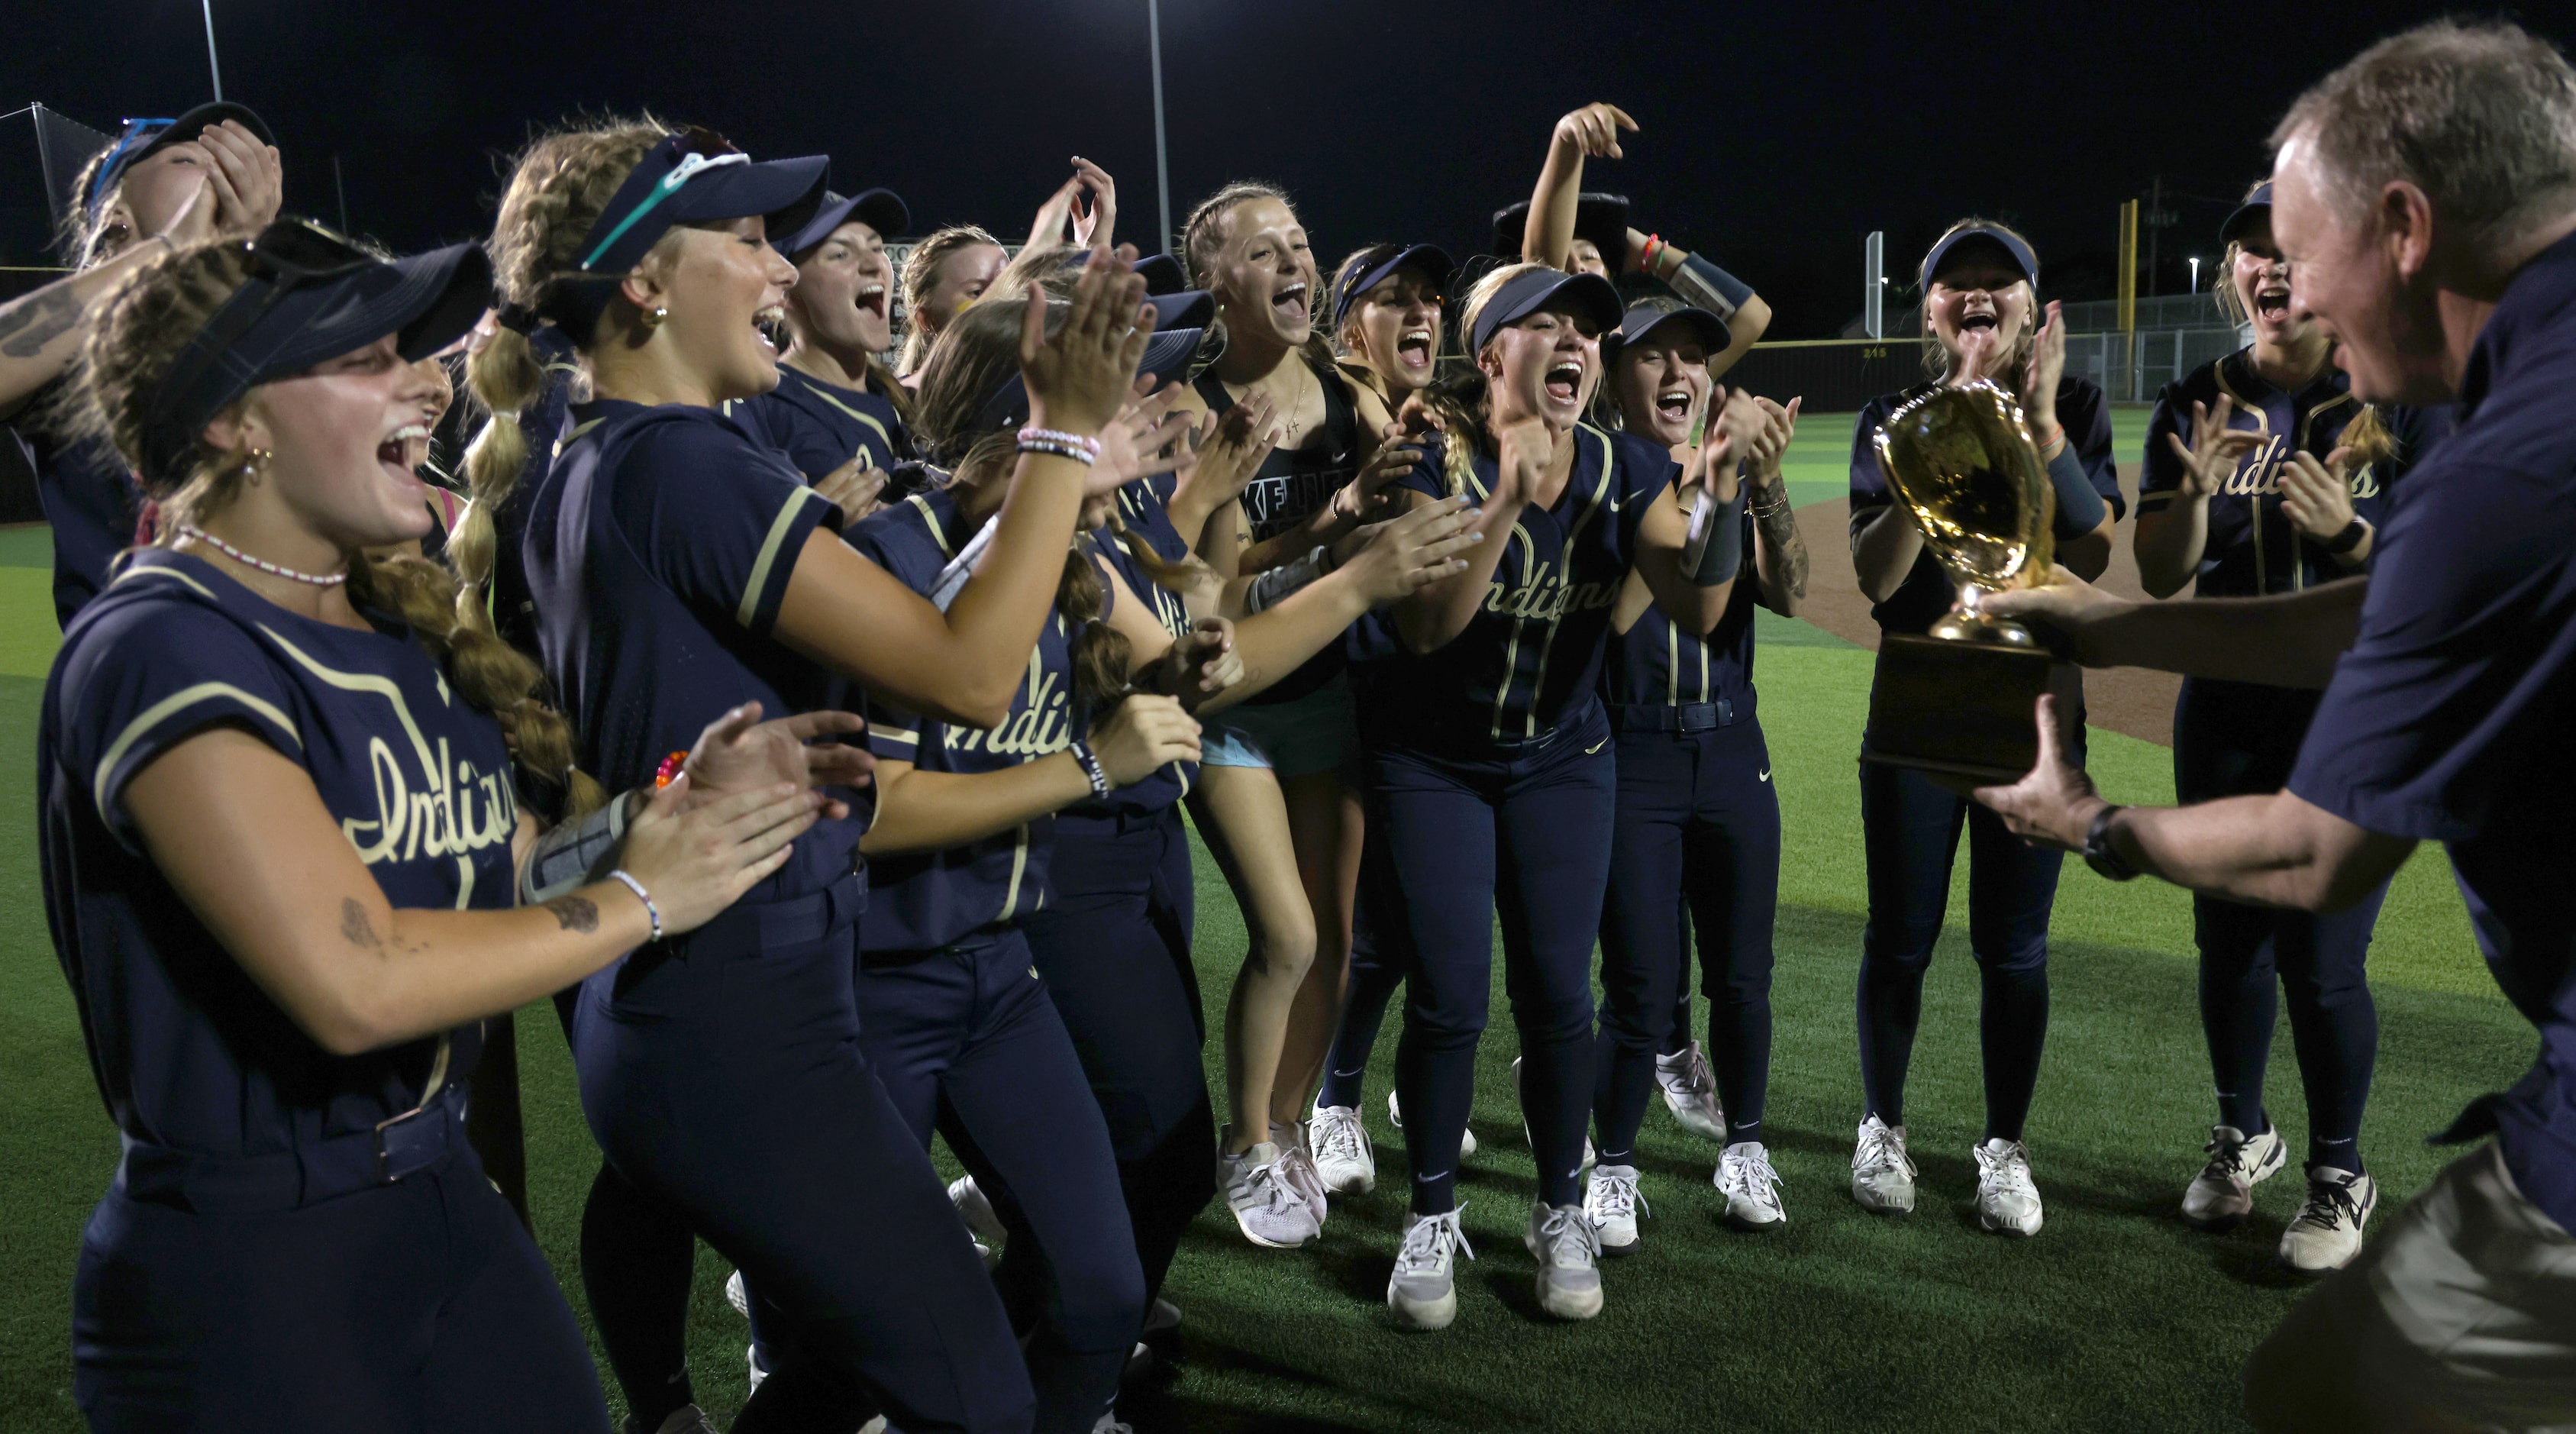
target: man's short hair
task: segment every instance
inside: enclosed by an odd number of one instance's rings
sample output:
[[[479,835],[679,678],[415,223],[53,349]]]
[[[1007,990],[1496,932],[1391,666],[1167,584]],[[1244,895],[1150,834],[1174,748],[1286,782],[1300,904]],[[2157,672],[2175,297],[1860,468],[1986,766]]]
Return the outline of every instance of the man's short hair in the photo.
[[[2442,19],[2382,40],[2302,94],[2270,137],[2275,152],[2297,136],[2311,138],[2329,200],[2348,222],[2360,218],[2390,182],[2406,181],[2424,190],[2444,225],[2459,228],[2473,245],[2503,244],[2576,204],[2576,70],[2555,46],[2507,22],[2467,24]]]

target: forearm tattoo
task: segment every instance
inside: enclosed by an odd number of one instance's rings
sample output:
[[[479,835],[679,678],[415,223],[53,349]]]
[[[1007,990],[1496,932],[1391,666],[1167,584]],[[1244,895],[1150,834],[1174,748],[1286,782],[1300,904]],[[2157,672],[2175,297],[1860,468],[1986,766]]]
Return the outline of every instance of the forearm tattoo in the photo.
[[[556,917],[560,930],[585,933],[593,932],[598,928],[599,914],[595,902],[578,896],[566,896],[543,903],[544,908]]]
[[[380,949],[382,944],[372,928],[372,924],[364,905],[353,898],[345,898],[343,904],[341,935],[352,945],[367,949]]]
[[[1789,504],[1785,482],[1775,482],[1765,487],[1758,496],[1755,514],[1759,538],[1771,547],[1783,586],[1793,598],[1803,600],[1807,592],[1810,561],[1794,509]]]
[[[56,285],[27,296],[17,303],[0,308],[0,354],[19,359],[38,357],[49,344],[78,326],[86,307],[67,285]]]

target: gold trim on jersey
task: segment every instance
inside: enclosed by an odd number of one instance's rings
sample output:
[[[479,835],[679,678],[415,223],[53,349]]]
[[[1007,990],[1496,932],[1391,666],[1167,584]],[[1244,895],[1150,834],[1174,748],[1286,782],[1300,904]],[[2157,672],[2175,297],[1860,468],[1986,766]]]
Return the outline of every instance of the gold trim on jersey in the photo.
[[[277,725],[302,748],[300,732],[288,714],[269,702],[231,684],[216,680],[189,686],[162,699],[132,719],[103,755],[93,778],[94,802],[103,820],[109,820],[107,787],[112,773],[128,751],[153,728],[177,711],[219,697],[233,699]]]
[[[800,486],[793,488],[774,519],[756,559],[736,614],[738,625],[749,628],[757,615],[760,597],[779,552],[803,505],[807,502],[825,502],[812,488]]]

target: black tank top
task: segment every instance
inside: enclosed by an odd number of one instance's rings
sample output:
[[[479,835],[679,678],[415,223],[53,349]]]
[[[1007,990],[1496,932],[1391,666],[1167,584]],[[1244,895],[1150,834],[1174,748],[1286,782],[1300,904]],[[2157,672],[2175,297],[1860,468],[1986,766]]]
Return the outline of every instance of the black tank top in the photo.
[[[1355,477],[1361,464],[1359,415],[1344,380],[1336,373],[1318,371],[1308,362],[1322,389],[1326,416],[1318,431],[1322,439],[1294,450],[1275,449],[1245,488],[1241,501],[1256,544],[1293,527],[1330,502],[1333,495]],[[1344,669],[1344,643],[1328,645],[1293,673],[1246,701],[1246,705],[1287,702],[1313,693]],[[1213,370],[1201,373],[1194,385],[1212,412],[1221,417],[1236,404]]]

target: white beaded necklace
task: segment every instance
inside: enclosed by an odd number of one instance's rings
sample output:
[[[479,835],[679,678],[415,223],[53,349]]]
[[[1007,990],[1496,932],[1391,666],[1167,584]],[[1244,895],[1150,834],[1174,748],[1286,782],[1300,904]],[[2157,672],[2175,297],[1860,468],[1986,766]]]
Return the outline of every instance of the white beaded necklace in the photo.
[[[184,537],[207,544],[235,560],[275,576],[319,587],[329,587],[344,584],[348,576],[346,572],[324,575],[311,574],[283,567],[246,553],[192,524],[179,524],[178,531]]]

